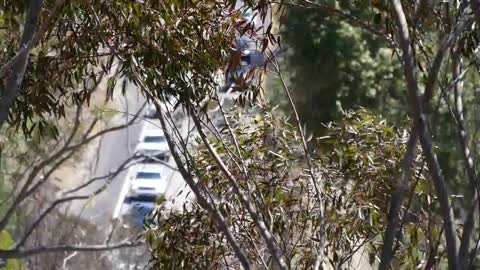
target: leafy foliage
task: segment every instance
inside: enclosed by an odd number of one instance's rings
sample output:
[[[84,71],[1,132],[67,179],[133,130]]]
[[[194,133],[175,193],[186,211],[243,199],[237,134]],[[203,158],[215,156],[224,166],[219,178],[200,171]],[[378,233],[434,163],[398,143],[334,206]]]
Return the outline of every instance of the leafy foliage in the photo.
[[[346,113],[344,122],[323,127],[322,123],[337,118],[347,108],[364,106],[399,122],[406,113],[405,98],[399,92],[404,86],[395,52],[378,38],[383,38],[396,44],[398,26],[393,20],[391,1],[281,1],[289,4],[287,24],[283,34],[294,51],[286,57],[291,68],[290,77],[302,118],[315,130],[325,131],[330,138],[320,140],[312,153],[305,154],[300,146],[299,132],[287,120],[275,118],[267,108],[255,117],[233,114],[228,117],[237,120],[230,135],[225,129],[219,139],[211,134],[210,142],[233,173],[238,185],[252,203],[273,234],[289,265],[304,269],[313,268],[316,258],[316,233],[323,221],[318,218],[321,207],[326,209],[326,255],[333,268],[340,268],[356,260],[353,255],[360,249],[368,250],[371,264],[376,262],[382,242],[381,235],[387,223],[387,208],[404,153],[406,135],[365,110]],[[51,14],[57,1],[46,0],[39,23],[47,29],[39,45],[32,50],[25,79],[10,115],[11,123],[21,128],[37,145],[42,134],[58,135],[52,118],[64,117],[66,108],[74,104],[89,103],[94,86],[108,73],[114,72],[114,77],[108,81],[107,99],[112,97],[116,79],[122,76],[135,82],[147,99],[164,100],[166,95],[173,95],[190,109],[202,103],[218,85],[217,70],[234,70],[242,58],[237,49],[231,50],[237,34],[248,32],[254,36],[255,27],[244,21],[233,7],[237,1],[150,0],[142,1],[66,1],[58,14]],[[435,114],[426,133],[433,132],[448,183],[455,192],[463,192],[466,186],[464,165],[473,166],[464,152],[478,154],[478,146],[468,148],[471,143],[458,123],[460,111],[451,107],[452,99],[457,105],[458,97],[452,97],[450,86],[455,79],[450,64],[443,65],[430,77],[437,56],[442,56],[448,52],[435,53],[444,37],[453,33],[452,24],[467,18],[466,27],[447,49],[461,52],[460,60],[471,61],[465,68],[478,65],[474,58],[478,37],[466,4],[450,6],[446,1],[421,1],[401,0],[412,39],[419,80],[412,78],[425,92],[426,112]],[[152,265],[157,268],[216,268],[237,263],[231,250],[204,210],[195,205],[182,213],[156,213],[147,236],[154,253]],[[407,205],[400,211],[402,221],[395,248],[398,262],[405,268],[432,267],[442,268],[444,248],[441,238],[442,222],[439,218],[437,200],[427,181],[422,159],[417,151],[409,186]],[[250,215],[204,145],[199,142],[186,163],[194,173],[205,196],[214,198],[232,230],[253,264],[271,267],[273,263],[262,236]],[[0,61],[5,62],[17,52],[27,1],[3,1],[0,5],[0,20],[3,24],[0,34]],[[473,131],[472,142],[478,140],[475,83],[476,73],[470,72],[463,93],[454,92],[466,101],[465,126]],[[432,149],[427,149],[428,164],[434,173],[442,174]],[[247,1],[265,19],[267,1]],[[320,185],[327,198],[320,202],[314,199],[314,183]],[[373,37],[350,26],[360,21],[363,29],[379,33],[380,37]],[[266,26],[267,37],[260,38],[264,50],[275,37],[268,33],[272,26]],[[443,222],[457,223],[458,215],[445,214]],[[447,191],[437,193],[446,206],[451,199]],[[466,146],[455,153],[458,136]],[[312,161],[314,180],[305,172]],[[449,248],[450,263],[458,252]],[[47,151],[33,147],[35,154],[43,155]],[[301,3],[310,5],[311,10],[299,9]],[[435,183],[445,184],[442,177],[436,177]],[[438,103],[430,107],[430,96]],[[239,96],[256,96],[246,91]],[[469,183],[473,188],[476,175]],[[462,205],[453,203],[457,211]],[[339,19],[329,13],[341,14]],[[435,82],[443,92],[436,91]],[[451,207],[443,207],[443,214]],[[471,240],[473,233],[463,240]]]
[[[12,238],[8,232],[4,230],[5,231],[0,232],[0,248],[5,249],[11,248],[15,243],[14,242]],[[21,262],[19,260],[15,259],[8,259],[6,262],[6,267],[1,269],[10,270],[20,270],[25,269]]]
[[[92,85],[96,85],[105,75],[112,72],[116,75],[108,84],[107,99],[111,97],[117,77],[124,76],[136,83],[148,99],[154,98],[163,100],[164,95],[175,95],[181,100],[199,101],[219,84],[214,75],[218,70],[226,67],[231,47],[238,30],[239,11],[231,9],[233,2],[216,0],[206,1],[165,1],[151,0],[139,2],[131,1],[75,1],[69,1],[62,7],[58,17],[49,18],[49,12],[53,10],[54,1],[46,1],[42,15],[42,24],[51,24],[40,45],[32,51],[25,78],[20,90],[21,94],[16,101],[10,117],[12,123],[18,124],[28,133],[33,122],[43,122],[50,117],[65,117],[65,106],[78,103],[90,103]],[[4,63],[13,56],[18,47],[19,31],[15,30],[22,21],[23,13],[27,8],[21,0],[14,4],[0,7],[0,15],[5,19],[5,30],[1,30],[2,40],[0,44],[0,61]]]
[[[348,112],[341,123],[328,125],[329,136],[318,141],[322,149],[332,149],[327,155],[324,150],[315,155],[314,161],[316,180],[325,191],[327,253],[328,263],[337,270],[359,259],[353,256],[357,250],[362,249],[369,253],[373,264],[382,244],[381,237],[387,222],[387,209],[405,149],[405,133],[399,133],[398,129],[388,126],[384,120],[363,109],[356,112]],[[296,129],[284,119],[274,117],[269,110],[263,110],[259,115],[248,117],[236,114],[229,115],[238,122],[233,128],[233,133],[239,143],[241,160],[235,158],[236,150],[230,134],[225,130],[221,142],[212,136],[211,143],[234,174],[238,184],[255,206],[274,235],[291,267],[301,269],[311,269],[315,261],[314,247],[316,230],[319,223],[318,204],[314,197],[314,188],[306,171],[307,167]],[[186,209],[181,213],[170,213],[161,207],[147,224],[150,228],[146,235],[153,251],[152,264],[155,269],[173,269],[180,266],[186,269],[219,268],[237,264],[234,255],[207,213],[195,204],[191,209]],[[205,196],[212,196],[234,232],[237,239],[246,250],[249,258],[256,268],[264,264],[271,265],[271,259],[261,236],[255,228],[251,217],[243,206],[204,145],[198,144],[194,156],[196,174]],[[401,239],[397,246],[400,260],[405,267],[414,268],[430,253],[428,249],[440,230],[439,220],[431,217],[430,209],[436,207],[436,200],[428,186],[420,154],[418,152],[410,182],[408,195],[410,202],[402,212],[405,216]],[[246,165],[246,175],[241,166],[241,161]]]
[[[367,243],[370,263],[375,263],[380,254],[380,248],[382,244],[382,235],[387,225],[389,204],[400,173],[400,168],[405,151],[405,146],[408,134],[388,125],[385,120],[363,109],[356,112],[347,112],[340,125],[328,125],[329,138],[324,141],[332,151],[323,163],[325,167],[327,206],[327,236],[329,243],[329,249],[333,254],[331,264],[340,267],[351,254],[341,252],[349,251],[360,243]],[[402,223],[401,240],[396,244],[398,261],[405,268],[414,268],[420,265],[421,260],[426,258],[429,252],[428,248],[436,243],[431,241],[436,238],[441,225],[440,221],[431,218],[430,209],[437,207],[435,196],[429,188],[423,161],[419,151],[417,151],[413,171],[410,177],[407,197],[409,201],[401,214],[403,218]],[[434,236],[432,229],[436,232]]]

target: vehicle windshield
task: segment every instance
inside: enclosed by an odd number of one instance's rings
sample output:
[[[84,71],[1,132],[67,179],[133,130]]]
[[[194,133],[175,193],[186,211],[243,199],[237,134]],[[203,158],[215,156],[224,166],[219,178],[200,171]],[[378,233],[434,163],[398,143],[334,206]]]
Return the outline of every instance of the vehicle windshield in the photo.
[[[131,198],[131,203],[136,204],[144,203],[143,204],[144,207],[145,205],[145,203],[152,203],[152,209],[154,205],[153,205],[157,199],[157,197],[156,196],[148,195],[140,195],[134,198]]]
[[[168,155],[164,154],[160,154],[152,156],[147,156],[140,162],[145,163],[158,163],[159,161],[168,162]]]
[[[165,142],[165,137],[163,136],[147,136],[144,138],[144,142],[149,143],[154,143]]]
[[[136,177],[138,178],[145,179],[160,179],[161,177],[160,173],[148,172],[139,172]]]

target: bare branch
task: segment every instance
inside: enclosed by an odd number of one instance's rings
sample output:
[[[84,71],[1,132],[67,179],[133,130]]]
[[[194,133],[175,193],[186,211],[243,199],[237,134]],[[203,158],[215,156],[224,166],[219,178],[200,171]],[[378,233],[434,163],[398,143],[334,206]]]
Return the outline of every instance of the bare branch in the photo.
[[[65,156],[60,158],[60,160],[54,164],[53,165],[45,174],[41,176],[41,179],[37,182],[29,189],[22,194],[17,195],[23,198],[21,201],[26,198],[30,197],[33,193],[37,191],[39,187],[46,183],[52,174],[57,170],[68,160],[73,156],[74,156],[75,152],[71,151]]]
[[[234,143],[236,151],[237,151],[237,155],[233,155],[236,156],[240,161],[242,166],[241,166],[244,176],[247,177],[248,173],[248,171],[244,161],[244,159],[241,152],[238,141],[236,137],[233,132],[231,125],[227,118],[226,113],[224,109],[221,101],[217,91],[215,91],[216,98],[218,103],[220,112],[223,119],[224,120],[230,135]],[[228,149],[230,148],[225,147]]]
[[[56,200],[40,214],[40,215],[32,224],[23,236],[20,241],[17,242],[14,249],[18,249],[22,247],[28,239],[28,238],[31,234],[40,224],[43,219],[52,211],[53,211],[55,207],[61,204],[75,200],[85,200],[90,198],[92,196],[83,195],[85,196],[75,196],[58,199]]]
[[[260,233],[266,242],[267,246],[271,253],[275,261],[280,269],[288,269],[284,258],[281,251],[276,243],[274,237],[259,214],[257,212],[249,200],[244,193],[240,188],[234,176],[233,176],[228,168],[215,151],[210,143],[209,143],[205,133],[204,132],[198,117],[195,112],[192,112],[192,118],[194,122],[198,132],[203,142],[212,156],[216,162],[220,169],[227,178],[232,186],[235,193],[252,218]]]
[[[50,164],[61,157],[66,151],[66,147],[62,147],[61,149],[49,157],[43,160],[38,164],[33,167],[31,171],[21,189],[12,203],[10,207],[6,212],[0,221],[0,230],[3,230],[8,223],[9,220],[14,213],[15,209],[20,205],[22,201],[26,198],[25,194],[30,193],[35,190],[31,188],[29,193],[29,188],[33,183],[33,182],[42,169],[43,169]],[[38,181],[41,182],[42,180]]]
[[[69,152],[67,156],[63,158],[58,162],[54,164],[50,170],[43,176],[43,179],[38,182],[29,190],[23,195],[25,198],[29,196],[48,180],[52,173],[58,169],[62,164],[73,156],[76,150],[102,135],[119,130],[123,129],[134,124],[135,121],[143,110],[143,106],[134,116],[130,121],[123,125],[119,125],[111,128],[105,129],[89,137],[87,136],[93,128],[93,124],[87,131],[83,137],[83,140],[79,143],[75,145],[71,146],[67,146],[64,148],[65,152]],[[117,171],[116,174],[120,173],[120,171]]]
[[[125,124],[119,125],[100,131],[93,135],[84,137],[82,141],[73,145],[66,145],[48,158],[41,161],[38,165],[34,166],[25,183],[10,207],[0,221],[0,231],[7,225],[9,220],[14,213],[16,208],[20,205],[23,200],[29,196],[48,180],[50,175],[64,162],[74,155],[72,154],[81,147],[87,144],[93,140],[105,134],[119,130],[120,130],[135,123],[136,120],[142,111],[145,104],[144,104],[131,120]],[[39,172],[60,158],[61,160],[55,163],[41,180],[37,182],[34,186],[30,188]],[[61,157],[68,153],[66,157]]]
[[[393,191],[388,217],[388,223],[384,235],[384,239],[380,261],[379,270],[388,270],[394,254],[393,249],[393,245],[396,234],[397,235],[396,231],[400,221],[399,214],[407,189],[408,191],[409,176],[410,178],[412,164],[415,156],[415,151],[417,143],[417,132],[412,128],[407,145],[406,152],[403,158],[403,162],[401,175],[394,192]]]
[[[163,128],[167,142],[169,146],[170,151],[177,165],[177,167],[182,176],[195,195],[200,205],[206,209],[211,213],[219,228],[225,235],[228,242],[233,249],[240,262],[245,270],[251,269],[250,264],[246,255],[237,241],[230,230],[224,218],[220,212],[214,207],[214,203],[209,197],[205,198],[201,193],[199,187],[200,183],[197,185],[192,176],[185,168],[181,159],[179,155],[176,150],[175,144],[172,140],[170,133],[168,132],[163,113],[159,105],[155,103],[156,108],[159,113],[159,119]]]
[[[117,249],[126,248],[130,248],[139,246],[145,243],[142,241],[127,241],[123,242],[110,245],[86,245],[82,246],[68,245],[61,245],[46,247],[38,247],[27,249],[1,250],[0,251],[0,258],[4,259],[19,258],[23,258],[27,257],[46,253],[63,252],[76,252],[74,251],[83,252],[90,252],[109,251]]]
[[[443,39],[440,46],[434,59],[431,67],[429,71],[427,81],[425,86],[424,103],[425,108],[429,108],[428,104],[433,96],[438,79],[438,75],[440,71],[443,61],[447,53],[453,44],[467,27],[471,25],[472,19],[468,16],[464,15],[462,16],[460,15],[461,20],[457,23],[455,29]],[[463,11],[459,11],[460,13]]]
[[[436,156],[434,153],[430,135],[426,126],[426,120],[423,111],[422,103],[419,92],[414,52],[412,46],[407,23],[403,9],[402,4],[400,0],[391,0],[393,13],[398,26],[398,36],[400,40],[401,49],[403,53],[403,61],[404,73],[407,81],[408,99],[413,119],[414,130],[417,130],[420,142],[432,180],[436,190],[440,205],[440,210],[443,221],[447,250],[449,270],[455,270],[459,268],[459,264],[457,254],[455,227],[453,220],[453,210],[450,205],[448,189]]]
[[[28,63],[29,53],[36,45],[40,41],[44,34],[48,29],[50,23],[56,19],[57,14],[61,9],[65,1],[66,0],[57,0],[48,20],[46,20],[37,32],[38,19],[40,15],[43,3],[43,0],[30,0],[24,31],[22,35],[21,43],[19,52],[0,68],[0,78],[7,76],[5,87],[2,87],[0,102],[0,127],[8,119],[9,111],[19,93],[19,88],[23,80]],[[6,74],[11,71],[11,74]]]
[[[91,136],[85,138],[79,143],[75,145],[70,146],[66,148],[66,151],[70,151],[75,150],[82,146],[99,137],[108,133],[123,129],[134,124],[135,122],[139,117],[142,112],[144,107],[146,107],[144,103],[142,106],[134,116],[134,117],[124,124],[105,129]]]
[[[66,146],[70,145],[76,134],[80,125],[80,121],[82,110],[82,106],[78,105],[80,106],[77,106],[77,110],[76,110],[74,123],[71,131],[70,134],[66,140],[65,143]]]
[[[130,164],[131,161],[135,159],[135,157],[131,157],[124,161],[121,165],[117,167],[117,169],[108,173],[104,175],[95,177],[80,185],[67,191],[63,192],[63,194],[70,194],[78,191],[88,186],[97,181],[99,181],[105,179],[112,179],[114,178],[123,171],[136,164]]]
[[[425,168],[425,160],[422,160],[421,164],[420,169],[415,177],[415,182],[411,185],[410,190],[410,195],[408,198],[408,200],[404,209],[405,213],[402,218],[399,228],[403,228],[405,225],[407,221],[408,215],[408,211],[410,211],[414,197],[414,192],[419,183],[420,178]],[[400,235],[401,231],[400,229],[397,233],[396,238],[396,242],[393,250],[393,254],[397,253],[396,252],[400,247]]]
[[[478,204],[478,186],[476,178],[477,173],[475,167],[473,158],[469,144],[469,136],[465,121],[465,116],[463,108],[463,80],[459,80],[454,84],[455,104],[455,111],[457,122],[457,130],[459,134],[459,142],[463,156],[465,168],[469,182],[470,188],[467,189],[467,201],[471,201],[465,221],[463,225],[463,230],[460,244],[458,257],[461,264],[461,269],[467,269],[468,265],[469,249],[472,235],[475,223],[474,217]],[[452,74],[454,78],[458,78],[462,72],[463,68],[460,52],[458,49],[452,49]]]
[[[247,170],[245,165],[244,167],[244,162],[243,158],[234,153],[233,151],[226,143],[223,139],[222,136],[215,126],[211,118],[210,118],[207,113],[205,116],[207,121],[202,121],[202,123],[203,127],[207,129],[210,133],[214,135],[215,137],[222,145],[225,148],[226,152],[232,161],[236,166],[243,174],[246,179],[247,177]],[[239,160],[242,164],[242,166],[239,164],[237,160]],[[208,125],[210,124],[215,127],[213,127],[213,128]],[[232,140],[237,140],[234,136],[235,139]],[[242,154],[239,151],[240,155]]]
[[[272,62],[280,79],[284,90],[288,98],[291,107],[294,114],[297,125],[297,128],[300,134],[300,138],[304,152],[305,158],[307,162],[308,170],[313,188],[314,186],[316,200],[318,201],[319,213],[319,229],[317,233],[317,239],[319,239],[319,246],[317,252],[317,260],[316,264],[315,269],[319,269],[320,266],[323,260],[322,255],[324,253],[325,237],[325,222],[324,224],[325,216],[323,207],[324,203],[323,200],[322,181],[321,176],[315,177],[314,171],[305,135],[300,119],[299,115],[292,97],[286,83],[279,66],[278,60],[274,59],[276,60]],[[320,181],[320,185],[316,183]]]
[[[50,212],[54,210],[54,208],[60,204],[76,200],[85,200],[90,199],[104,191],[107,184],[100,187],[90,194],[86,195],[80,195],[67,197],[58,199],[51,203],[49,207],[46,208],[32,224],[23,236],[21,240],[17,242],[14,249],[18,249],[22,247],[28,239],[32,232],[38,227],[41,222]],[[123,170],[127,163],[131,160],[128,158],[127,162],[118,167],[116,171],[109,174],[107,178],[111,179],[117,176]],[[79,191],[79,188],[75,189]],[[92,181],[87,181],[90,182]]]

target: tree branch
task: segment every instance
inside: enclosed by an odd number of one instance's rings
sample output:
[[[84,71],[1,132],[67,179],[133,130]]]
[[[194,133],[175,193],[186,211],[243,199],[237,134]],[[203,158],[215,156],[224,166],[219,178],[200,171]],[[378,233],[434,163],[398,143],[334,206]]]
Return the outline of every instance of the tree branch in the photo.
[[[318,201],[319,213],[319,229],[317,233],[317,239],[319,239],[319,247],[317,247],[316,261],[315,270],[319,269],[323,261],[323,258],[325,241],[324,237],[325,233],[325,216],[323,207],[324,203],[323,198],[322,183],[321,176],[317,177],[319,178],[320,186],[317,182],[317,178],[314,173],[313,167],[306,139],[305,138],[305,131],[303,130],[299,115],[292,97],[282,74],[278,61],[276,60],[272,62],[281,81],[282,87],[288,98],[288,100],[294,114],[300,136],[300,138],[308,168],[308,173],[310,177],[310,181],[314,187],[316,200]]]
[[[400,0],[391,0],[393,13],[398,26],[398,36],[400,40],[400,47],[403,53],[403,62],[404,72],[407,83],[408,95],[408,99],[413,119],[414,130],[417,130],[420,142],[432,180],[436,190],[440,205],[440,211],[443,221],[447,252],[449,269],[454,270],[459,269],[459,264],[457,254],[455,227],[453,219],[453,210],[450,205],[448,189],[436,156],[434,153],[430,135],[426,126],[426,120],[423,112],[422,101],[419,92],[416,69],[415,59],[410,37],[407,23],[403,8]]]
[[[108,173],[104,175],[95,177],[80,185],[76,187],[64,192],[63,194],[70,194],[78,191],[88,186],[97,181],[105,179],[110,179],[115,178],[118,174],[136,164],[128,164],[136,157],[131,157],[126,160],[114,171]]]
[[[443,39],[431,66],[429,70],[427,81],[425,85],[424,102],[425,109],[430,107],[428,105],[434,94],[435,87],[438,80],[438,76],[444,59],[452,45],[462,33],[472,22],[470,16],[463,15],[463,16],[460,15],[461,20],[457,24],[454,30],[447,36]]]
[[[386,229],[385,229],[383,245],[380,260],[379,270],[388,270],[394,254],[393,249],[393,245],[395,237],[397,234],[396,230],[399,224],[399,213],[408,187],[412,164],[415,156],[415,151],[417,143],[417,132],[412,128],[407,145],[406,152],[403,158],[403,162],[401,174],[399,181],[397,181],[397,186],[394,192],[393,191],[388,217],[388,223]]]
[[[31,39],[26,42],[22,45],[21,45],[20,49],[17,54],[13,57],[7,62],[1,66],[0,71],[0,77],[4,77],[8,71],[12,68],[24,57],[33,49],[41,39],[43,35],[47,30],[49,25],[56,17],[56,16],[61,9],[66,0],[57,0],[53,9],[49,16],[49,20],[44,23]],[[43,2],[43,0],[38,0],[38,2]],[[35,0],[30,0],[33,1]]]
[[[27,249],[1,250],[0,251],[0,258],[4,259],[19,258],[23,258],[27,257],[46,253],[63,252],[90,252],[109,251],[117,249],[126,248],[136,247],[145,243],[142,241],[135,241],[133,242],[129,241],[119,243],[110,245],[87,245],[83,246],[67,245],[61,245],[46,247],[38,247]]]
[[[31,234],[39,225],[44,218],[52,211],[53,211],[56,206],[70,201],[77,200],[85,200],[90,198],[90,196],[85,195],[83,196],[75,196],[58,199],[56,200],[40,214],[40,215],[32,224],[23,236],[20,241],[17,242],[14,249],[18,249],[22,247],[28,239],[28,238]]]
[[[474,163],[469,144],[469,136],[465,121],[465,117],[463,107],[463,80],[459,80],[454,84],[455,104],[455,111],[457,122],[457,129],[459,136],[459,141],[464,161],[465,168],[469,182],[469,187],[467,191],[466,201],[472,201],[469,207],[466,219],[463,225],[463,230],[460,244],[458,257],[461,265],[461,269],[467,269],[468,265],[469,249],[472,235],[475,223],[474,217],[478,204],[478,185],[476,179],[477,174]],[[462,72],[463,68],[460,52],[458,49],[454,48],[451,53],[452,57],[452,77],[455,78],[459,77]]]
[[[19,249],[24,245],[28,238],[34,230],[38,227],[41,222],[57,205],[76,200],[86,200],[91,198],[99,194],[105,190],[107,183],[88,195],[80,195],[67,197],[58,199],[51,203],[50,206],[45,209],[40,215],[32,224],[26,232],[20,241],[17,242],[14,249]],[[127,162],[118,167],[116,171],[111,173],[107,177],[110,179],[114,178],[121,172],[125,169],[126,164],[131,160],[128,158]],[[80,188],[75,189],[79,190]],[[97,178],[92,178],[95,179]],[[87,181],[90,182],[92,181]]]
[[[237,241],[230,230],[224,218],[220,212],[214,206],[214,202],[210,198],[206,198],[202,195],[198,185],[194,180],[191,174],[186,170],[180,157],[176,150],[175,145],[167,129],[166,123],[163,115],[163,111],[157,103],[155,103],[156,110],[159,112],[159,119],[165,134],[166,139],[169,146],[169,150],[175,161],[178,169],[185,181],[191,189],[196,197],[200,205],[208,211],[213,217],[219,227],[220,230],[225,234],[227,241],[233,249],[235,254],[239,260],[241,264],[245,270],[250,270],[251,268],[250,264],[246,255]]]
[[[92,136],[86,137],[79,143],[78,144],[67,147],[66,150],[73,150],[77,149],[81,146],[86,144],[95,139],[107,133],[113,132],[125,128],[134,124],[135,122],[139,117],[142,112],[144,107],[146,107],[144,103],[142,106],[134,116],[133,118],[126,123],[121,125],[119,125],[100,131]]]
[[[4,229],[12,215],[14,214],[16,208],[20,205],[22,201],[34,192],[47,181],[49,176],[64,162],[70,158],[76,150],[92,141],[93,140],[107,133],[117,131],[133,124],[139,116],[142,111],[145,103],[128,123],[102,130],[91,136],[83,137],[82,141],[73,145],[65,145],[51,156],[41,161],[38,165],[34,166],[25,183],[12,204],[0,220],[0,231]],[[37,182],[34,186],[30,188],[40,171],[63,156],[66,153],[70,153],[65,157],[64,157],[53,166],[43,178]],[[87,136],[90,131],[87,131]]]
[[[221,159],[215,151],[212,146],[208,141],[207,137],[202,128],[200,121],[197,115],[193,110],[191,115],[196,127],[199,134],[203,142],[219,167],[222,172],[227,178],[232,186],[235,193],[238,197],[243,206],[244,206],[250,215],[253,221],[257,227],[260,233],[266,242],[267,246],[279,268],[284,270],[288,269],[284,258],[282,252],[276,244],[275,239],[263,220],[254,208],[252,204],[241,189],[237,183],[235,177],[231,173],[224,162]]]
[[[43,0],[30,0],[28,6],[28,10],[25,22],[24,30],[22,36],[20,44],[20,50],[18,54],[13,57],[10,61],[3,65],[0,71],[0,77],[3,77],[9,70],[10,73],[1,89],[0,98],[0,128],[8,118],[10,108],[12,105],[19,92],[19,88],[23,80],[27,66],[29,56],[29,52],[33,47],[36,42],[34,42],[38,22],[43,4]]]

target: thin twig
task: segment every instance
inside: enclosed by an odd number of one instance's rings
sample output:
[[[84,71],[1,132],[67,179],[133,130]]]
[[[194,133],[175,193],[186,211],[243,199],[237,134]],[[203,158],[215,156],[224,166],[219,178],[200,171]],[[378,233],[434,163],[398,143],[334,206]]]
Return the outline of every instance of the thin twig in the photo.
[[[233,249],[242,266],[246,270],[252,269],[245,253],[229,228],[224,218],[220,212],[216,208],[211,205],[215,205],[214,204],[210,197],[205,198],[201,193],[199,187],[195,181],[190,173],[186,170],[180,157],[177,152],[175,145],[167,129],[164,117],[163,112],[158,104],[154,104],[156,108],[159,113],[159,119],[161,123],[167,142],[169,146],[170,152],[174,159],[177,165],[177,167],[184,179],[195,195],[200,205],[209,211],[212,215],[218,226],[221,231],[225,234],[227,241]]]
[[[427,81],[425,86],[424,103],[425,109],[433,96],[436,84],[438,80],[438,73],[440,72],[443,61],[445,57],[452,45],[454,43],[467,27],[471,25],[472,21],[469,16],[463,16],[459,23],[458,23],[453,31],[447,36],[443,39],[435,57],[431,67],[429,70]]]
[[[110,245],[86,245],[82,246],[70,245],[62,245],[42,247],[38,247],[27,249],[4,250],[0,250],[0,258],[5,259],[17,258],[18,259],[46,253],[63,252],[72,252],[76,251],[81,252],[90,252],[109,251],[117,249],[126,248],[136,247],[144,244],[144,241],[133,241],[135,242],[128,241],[123,242]]]
[[[132,120],[126,124],[117,126],[103,130],[95,134],[85,138],[79,143],[72,145],[66,145],[48,158],[41,161],[38,165],[34,166],[25,183],[15,199],[0,221],[0,231],[7,225],[9,220],[14,213],[16,208],[20,205],[23,200],[29,196],[48,180],[50,175],[64,162],[74,155],[72,154],[81,147],[87,144],[91,141],[107,133],[123,129],[125,127],[133,124],[140,114],[143,108],[143,106]],[[29,188],[33,183],[33,182],[42,169],[59,159],[61,158],[49,171],[46,175],[31,188]],[[66,153],[68,153],[66,157],[60,158]]]
[[[324,248],[325,244],[325,218],[323,197],[322,182],[321,175],[315,176],[314,170],[309,151],[305,135],[300,119],[299,115],[292,97],[285,80],[280,69],[279,62],[275,59],[273,64],[280,79],[282,84],[282,87],[288,98],[291,107],[294,114],[297,125],[297,128],[300,134],[300,138],[304,153],[307,163],[308,171],[313,188],[314,186],[316,200],[318,201],[319,213],[319,229],[317,233],[317,238],[319,241],[319,246],[317,252],[316,264],[315,269],[319,269],[323,261]]]
[[[92,178],[86,182],[76,187],[62,193],[65,195],[73,193],[85,188],[86,187],[97,181],[99,181],[105,179],[110,179],[114,178],[123,171],[135,165],[137,163],[130,164],[130,162],[135,159],[132,157],[126,160],[115,170],[106,174],[101,176],[97,176]]]
[[[215,151],[212,146],[208,141],[206,135],[203,130],[200,122],[196,113],[192,111],[192,118],[194,122],[201,139],[207,148],[211,156],[213,157],[220,169],[227,178],[232,186],[235,193],[252,218],[260,233],[266,242],[268,248],[272,254],[273,258],[278,265],[279,268],[284,270],[288,269],[284,258],[281,251],[278,246],[275,242],[275,239],[263,220],[258,213],[254,208],[252,204],[241,189],[238,184],[235,178],[230,171],[226,165],[218,155]]]
[[[16,244],[14,249],[18,249],[22,247],[28,239],[28,238],[31,234],[39,225],[44,218],[57,206],[64,203],[76,200],[85,200],[90,198],[90,196],[86,195],[82,196],[75,196],[67,197],[55,200],[51,205],[44,210],[40,215],[32,224],[26,232],[22,237]]]

